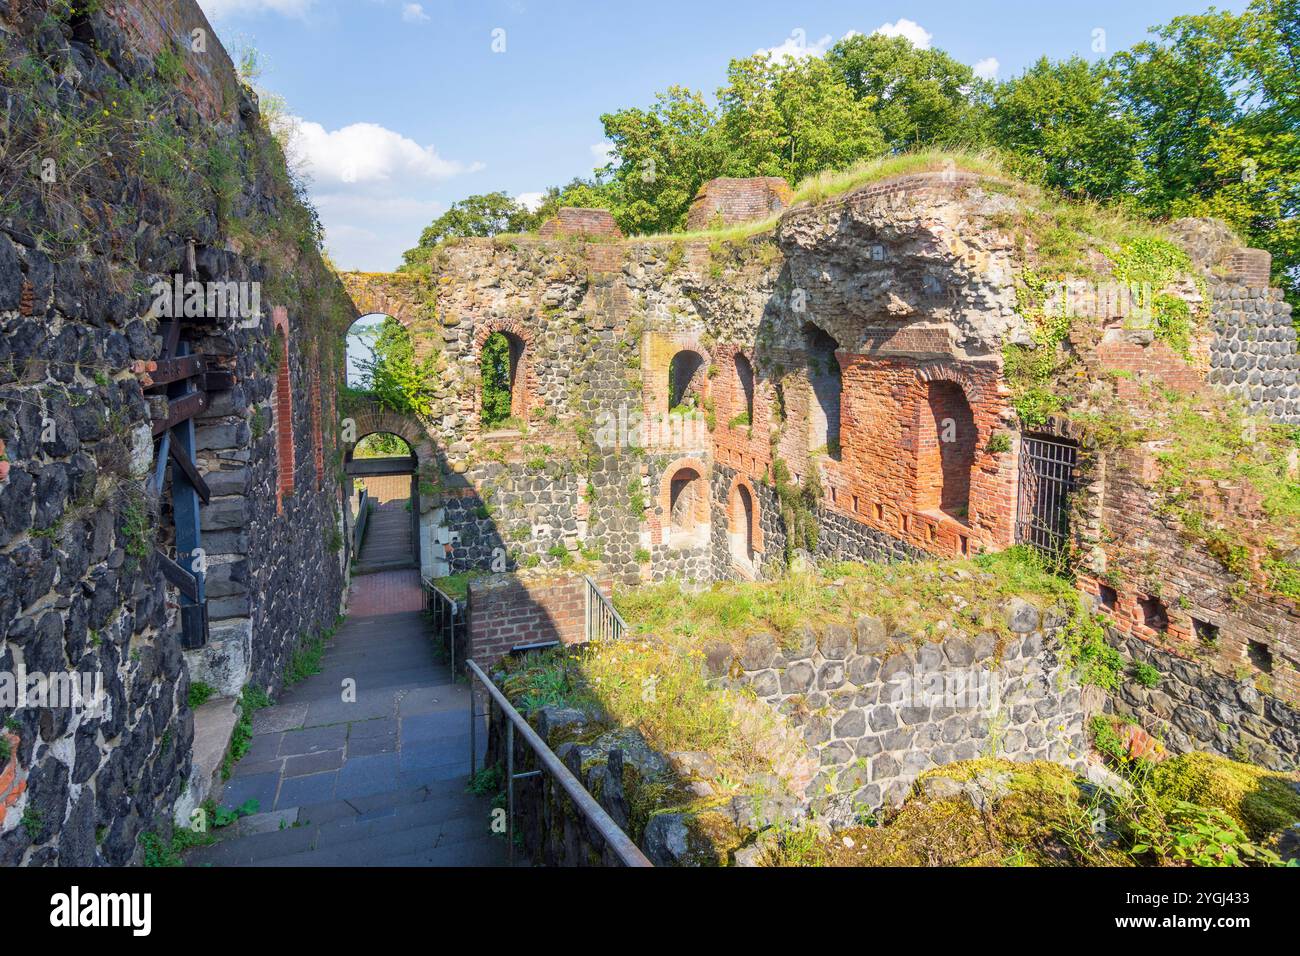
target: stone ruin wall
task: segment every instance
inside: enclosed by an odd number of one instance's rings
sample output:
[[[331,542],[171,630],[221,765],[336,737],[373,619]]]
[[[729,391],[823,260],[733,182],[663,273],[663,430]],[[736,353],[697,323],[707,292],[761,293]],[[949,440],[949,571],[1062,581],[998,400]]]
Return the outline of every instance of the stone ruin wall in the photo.
[[[496,546],[549,568],[555,543],[598,553],[618,580],[757,578],[785,566],[786,531],[771,480],[774,423],[785,409],[776,454],[800,483],[815,469],[822,484],[816,557],[882,561],[1006,548],[1014,539],[1019,433],[1000,370],[1001,343],[1025,334],[1012,289],[1014,238],[994,226],[1013,199],[965,174],[924,174],[881,183],[820,206],[789,210],[774,231],[734,243],[583,243],[580,238],[465,240],[442,250],[434,263],[435,311],[453,380],[446,414],[434,424],[450,437],[449,469],[464,480],[443,514],[451,569],[483,568]],[[667,364],[682,349],[699,353],[703,364],[686,389],[711,423],[705,435],[651,442],[643,451],[603,453],[569,468],[558,453],[543,469],[518,461],[483,461],[475,398],[478,346],[496,328],[528,336],[527,397],[534,424],[592,425],[602,412],[668,412]],[[1202,614],[1222,635],[1216,658],[1203,660],[1206,678],[1243,668],[1250,640],[1265,640],[1287,668],[1298,630],[1293,606],[1259,594],[1232,605],[1223,600],[1232,580],[1212,558],[1191,551],[1155,518],[1149,495],[1128,477],[1142,468],[1100,466],[1082,494],[1082,508],[1106,528],[1125,528],[1126,543],[1107,540],[1105,547],[1154,553],[1167,583],[1173,637],[1192,632],[1191,616]],[[1258,262],[1229,249],[1209,284],[1214,327],[1189,364],[1161,342],[1121,330],[1108,334],[1097,351],[1107,366],[1139,368],[1187,389],[1218,382],[1225,355],[1247,353],[1260,387],[1278,389],[1278,375],[1293,380],[1287,332],[1241,333],[1254,322],[1281,329],[1286,307],[1247,304],[1274,301],[1277,292],[1256,289]],[[935,421],[955,386],[970,404],[973,426],[968,513],[961,519],[936,507],[943,462],[933,455]],[[841,373],[839,457],[816,450],[816,404],[805,331],[819,329],[835,339]],[[700,475],[708,490],[707,528],[694,535],[673,533],[670,481],[684,467]],[[1120,597],[1115,632],[1169,642],[1134,625],[1132,609],[1143,595]],[[1279,672],[1273,692],[1292,694],[1290,672]],[[990,451],[990,439],[999,432],[1011,440],[1008,451]],[[647,505],[643,516],[627,505],[634,487]],[[752,399],[742,385],[741,364],[752,369]],[[747,533],[740,488],[754,504]],[[752,541],[753,557],[737,558],[738,541]],[[935,405],[928,389],[945,390]],[[1226,344],[1244,335],[1251,346]]]
[[[263,321],[218,323],[194,338],[195,349],[236,379],[196,418],[197,461],[214,497],[201,511],[211,613],[209,646],[182,653],[178,633],[177,598],[150,556],[154,544],[169,553],[170,505],[145,495],[145,477],[153,465],[150,413],[141,385],[161,347],[148,293],[128,293],[180,272],[201,280],[270,282],[275,268],[240,247],[221,224],[211,203],[194,207],[184,228],[168,220],[152,187],[119,170],[84,183],[81,215],[104,216],[84,225],[91,238],[82,250],[58,240],[77,224],[36,205],[0,222],[0,438],[5,466],[0,472],[0,670],[101,675],[107,702],[102,710],[0,706],[10,753],[0,768],[0,865],[121,865],[137,859],[141,832],[167,828],[174,808],[196,802],[206,788],[193,763],[194,714],[186,700],[191,679],[209,680],[224,694],[237,694],[247,680],[274,691],[298,636],[330,626],[340,610],[346,554],[329,546],[340,519],[333,404],[334,371],[311,331],[321,318],[288,301],[281,317],[288,345],[273,356],[272,305],[263,299]],[[258,143],[257,112],[197,5],[189,0],[118,3],[64,25],[46,18],[48,3],[0,5],[7,57],[30,54],[79,73],[78,83],[20,93],[16,103],[57,100],[62,111],[96,109],[105,89],[132,82],[157,83],[152,60],[167,42],[187,45],[193,29],[207,29],[208,53],[184,58],[183,92],[164,107],[237,143],[246,134]],[[308,255],[294,264],[330,295],[341,295],[318,257]],[[246,183],[232,203],[237,211],[272,202],[262,183]],[[16,144],[30,132],[31,113],[18,108],[3,135]],[[287,383],[293,398],[271,408],[278,377]]]

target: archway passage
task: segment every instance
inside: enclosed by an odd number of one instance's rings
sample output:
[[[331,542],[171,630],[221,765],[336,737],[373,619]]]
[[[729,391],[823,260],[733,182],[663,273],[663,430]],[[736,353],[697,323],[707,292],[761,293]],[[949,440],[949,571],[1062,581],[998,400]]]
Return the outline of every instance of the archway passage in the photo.
[[[702,387],[704,359],[701,354],[692,350],[682,350],[675,354],[669,364],[668,401],[669,410],[672,411],[688,405],[694,407],[698,405],[698,395]]]
[[[928,381],[926,403],[923,409],[918,456],[918,503],[920,510],[938,511],[963,522],[968,519],[971,475],[975,456],[977,432],[971,407],[960,385],[949,381]]]
[[[746,479],[738,475],[733,480],[727,504],[729,550],[735,567],[744,577],[757,577],[759,557],[761,550],[759,520],[759,507],[753,488]]]
[[[355,572],[359,574],[415,567],[418,563],[419,520],[417,462],[416,454],[407,441],[394,433],[372,432],[362,436],[345,454],[345,471],[349,479],[348,498],[353,530],[353,552],[356,558]]]
[[[523,419],[526,415],[526,398],[520,373],[525,355],[525,344],[518,336],[506,331],[495,331],[486,338],[482,347],[480,361],[482,386],[481,403],[481,418],[483,425],[490,428],[505,424],[511,419]]]
[[[836,461],[841,457],[841,441],[840,430],[842,378],[840,365],[835,353],[840,348],[835,339],[823,330],[810,323],[804,327],[805,344],[808,366],[808,377],[812,400],[809,404],[808,448],[813,452],[823,452]]]

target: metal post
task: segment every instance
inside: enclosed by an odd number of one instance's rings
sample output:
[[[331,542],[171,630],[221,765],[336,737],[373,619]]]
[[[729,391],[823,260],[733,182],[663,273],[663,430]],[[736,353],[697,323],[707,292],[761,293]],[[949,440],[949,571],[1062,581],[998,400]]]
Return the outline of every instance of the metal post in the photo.
[[[514,861],[514,726],[513,721],[507,721],[507,792],[508,826],[507,832],[509,863],[513,867]]]
[[[476,722],[474,712],[474,676],[471,671],[469,682],[469,728],[470,750],[470,776],[473,777],[476,767]]]

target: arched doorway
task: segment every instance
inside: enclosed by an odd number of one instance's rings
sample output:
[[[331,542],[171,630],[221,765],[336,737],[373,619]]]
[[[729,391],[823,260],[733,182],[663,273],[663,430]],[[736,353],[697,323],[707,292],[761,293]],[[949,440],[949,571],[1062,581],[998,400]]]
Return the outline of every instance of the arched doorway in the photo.
[[[729,549],[734,567],[745,577],[753,578],[758,574],[762,550],[760,522],[760,508],[753,488],[747,480],[738,474],[733,480],[728,498],[727,507]]]
[[[416,452],[404,438],[389,432],[368,432],[345,452],[345,472],[351,482],[348,490],[353,532],[354,573],[366,573],[419,566],[420,552],[418,465]]]
[[[428,418],[433,412],[433,399],[438,383],[437,357],[432,354],[418,356],[415,343],[408,329],[397,318],[379,313],[371,313],[357,318],[347,330],[345,340],[347,385],[350,393],[365,395],[399,413]]]
[[[687,458],[665,472],[661,503],[664,539],[669,546],[676,548],[691,548],[708,545],[709,537],[709,501],[708,482],[704,475],[703,465]]]

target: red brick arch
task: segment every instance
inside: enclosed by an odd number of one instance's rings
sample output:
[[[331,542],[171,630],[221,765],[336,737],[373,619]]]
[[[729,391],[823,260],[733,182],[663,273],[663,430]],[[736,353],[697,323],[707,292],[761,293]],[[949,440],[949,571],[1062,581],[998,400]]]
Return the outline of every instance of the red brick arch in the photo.
[[[379,433],[394,434],[406,441],[414,453],[420,466],[435,464],[435,450],[433,442],[424,426],[414,417],[396,412],[374,401],[362,400],[352,403],[342,414],[342,420],[351,420],[355,428],[354,442],[344,443],[345,459],[350,459],[355,444],[368,435]]]
[[[340,277],[356,309],[356,313],[348,324],[348,329],[357,318],[375,314],[390,316],[403,325],[414,337],[420,313],[415,284],[399,280],[393,275],[375,275],[364,273],[343,273]]]
[[[535,403],[538,383],[535,368],[535,331],[515,319],[497,318],[477,325],[474,335],[474,364],[481,370],[483,348],[488,338],[499,332],[516,338],[522,345],[516,369],[511,398],[511,412],[513,416],[526,419]],[[482,388],[474,388],[473,405],[473,427],[479,427],[482,410]]]
[[[694,500],[693,518],[696,526],[702,524],[707,528],[709,524],[709,495],[708,491],[711,474],[709,466],[699,459],[692,457],[683,457],[675,460],[666,467],[661,477],[656,509],[650,519],[652,544],[663,544],[669,540],[672,521],[672,482],[684,470],[692,471],[698,476],[695,480],[701,482]]]

